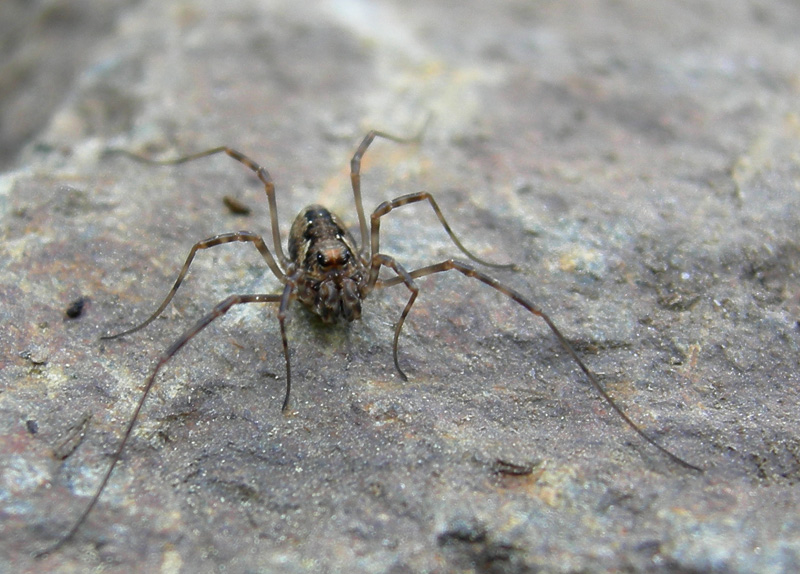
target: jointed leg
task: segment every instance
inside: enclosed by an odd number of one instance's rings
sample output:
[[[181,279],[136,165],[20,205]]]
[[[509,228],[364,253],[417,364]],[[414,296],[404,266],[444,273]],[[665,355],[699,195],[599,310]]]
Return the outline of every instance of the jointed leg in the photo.
[[[87,506],[69,531],[53,546],[37,554],[42,556],[53,552],[70,540],[82,525],[98,501],[110,478],[132,433],[140,412],[153,386],[156,376],[164,364],[168,362],[179,350],[216,319],[222,316],[235,305],[247,303],[273,303],[280,302],[282,311],[287,303],[292,292],[288,284],[283,295],[271,294],[251,294],[230,296],[221,302],[209,313],[189,329],[166,350],[159,358],[150,376],[147,380],[144,388],[131,417],[130,421],[123,434],[123,438],[112,456],[111,462],[102,479],[94,495]],[[279,316],[283,341],[284,354],[287,367],[287,376],[289,372],[289,359],[283,317]]]
[[[401,138],[381,131],[371,130],[364,138],[351,159],[351,180],[359,222],[361,237],[360,249],[359,254],[363,257],[368,240],[368,233],[360,186],[360,179],[361,159],[367,149],[376,137],[387,139],[399,143],[418,143],[421,139],[428,122],[427,119],[419,133],[410,138]],[[375,249],[372,253],[378,253]]]
[[[396,369],[404,381],[408,380],[406,375],[399,365],[398,354],[398,347],[399,337],[405,320],[411,309],[418,294],[418,289],[411,276],[405,268],[391,257],[383,254],[374,254],[371,263],[371,274],[378,275],[381,266],[385,266],[391,268],[398,276],[392,280],[392,284],[403,283],[412,292],[395,327],[393,342],[393,358]]]
[[[261,237],[252,232],[244,231],[221,234],[198,242],[193,246],[172,288],[157,310],[144,322],[132,328],[116,334],[101,337],[101,339],[114,339],[137,331],[145,327],[160,315],[172,299],[185,277],[197,251],[232,242],[251,242],[259,251],[272,271],[282,282],[286,282],[286,276],[280,268]]]
[[[284,268],[289,263],[282,249],[279,227],[274,183],[268,171],[243,153],[226,146],[221,146],[215,148],[174,159],[162,160],[155,160],[124,150],[108,150],[112,153],[120,153],[141,162],[158,165],[177,165],[217,154],[224,153],[252,170],[264,184],[269,206],[274,251]]]
[[[470,259],[482,265],[493,268],[508,269],[515,269],[515,264],[500,264],[489,262],[478,257],[465,248],[450,227],[437,203],[431,194],[427,192],[419,192],[399,197],[390,201],[386,201],[380,204],[371,215],[371,253],[378,253],[380,248],[380,218],[388,214],[394,209],[406,205],[423,201],[428,201],[446,232],[455,245]],[[378,275],[370,276],[370,284],[374,284]]]
[[[280,299],[280,303],[278,315],[282,342],[282,346],[285,359],[286,373],[286,391],[284,400],[282,406],[282,411],[286,410],[289,403],[291,388],[291,371],[288,344],[285,327],[285,322],[289,305],[295,297],[294,292],[295,284],[291,281],[287,281]]]
[[[563,348],[568,353],[581,369],[597,392],[616,413],[642,438],[675,462],[689,469],[702,472],[702,469],[680,458],[659,444],[639,427],[617,404],[584,363],[572,346],[553,322],[548,315],[526,298],[516,291],[500,283],[491,277],[479,271],[467,263],[452,259],[440,263],[415,270],[407,273],[412,279],[451,270],[455,270],[468,277],[474,278],[493,288],[517,303],[536,316],[542,318],[556,337]],[[385,287],[402,283],[408,284],[408,280],[403,277],[397,277],[376,283],[378,287]]]

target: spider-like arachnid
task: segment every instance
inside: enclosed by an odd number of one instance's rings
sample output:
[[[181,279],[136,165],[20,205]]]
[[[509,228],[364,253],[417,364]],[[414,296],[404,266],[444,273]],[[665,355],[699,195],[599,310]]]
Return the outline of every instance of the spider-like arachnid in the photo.
[[[413,203],[428,202],[451,240],[466,257],[483,266],[497,268],[514,268],[514,264],[496,264],[488,262],[471,253],[455,235],[433,197],[427,192],[412,193],[382,203],[372,212],[368,226],[363,206],[360,185],[361,158],[376,137],[402,143],[418,142],[422,134],[412,138],[401,138],[379,131],[369,131],[351,159],[351,178],[361,237],[360,248],[338,217],[320,205],[312,205],[302,210],[295,219],[289,233],[287,257],[281,244],[274,184],[267,170],[240,152],[225,146],[170,160],[155,160],[124,152],[135,159],[151,164],[174,165],[221,153],[226,154],[252,170],[264,184],[269,207],[274,255],[260,235],[247,231],[220,234],[198,242],[192,248],[173,286],[161,304],[151,316],[138,326],[102,339],[114,339],[137,331],[148,325],[164,311],[186,276],[197,251],[232,242],[252,243],[261,254],[271,271],[284,286],[281,293],[247,294],[231,295],[220,302],[162,353],[151,373],[105,474],[90,502],[68,532],[51,548],[41,554],[52,552],[73,537],[98,501],[130,437],[140,412],[162,367],[185,345],[215,320],[237,305],[248,303],[278,304],[278,317],[286,369],[286,391],[282,409],[287,409],[291,388],[291,366],[285,326],[289,306],[296,298],[328,324],[340,320],[351,322],[360,318],[362,302],[373,290],[402,284],[408,289],[410,296],[395,326],[392,351],[395,368],[403,380],[408,380],[398,361],[398,343],[404,322],[420,291],[414,279],[453,270],[486,284],[542,319],[608,405],[643,439],[679,465],[698,472],[702,469],[682,459],[659,444],[630,418],[606,391],[548,315],[526,297],[464,261],[450,259],[410,271],[390,256],[380,252],[380,219],[395,209]],[[388,279],[379,278],[382,266],[395,273]]]

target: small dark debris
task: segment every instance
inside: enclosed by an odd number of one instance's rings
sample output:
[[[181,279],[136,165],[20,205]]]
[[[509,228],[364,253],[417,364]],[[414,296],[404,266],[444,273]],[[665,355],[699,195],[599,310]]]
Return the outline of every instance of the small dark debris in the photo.
[[[85,413],[77,422],[68,429],[66,438],[54,449],[54,456],[58,459],[63,460],[70,456],[83,440],[90,416]]]
[[[486,527],[475,519],[456,519],[448,525],[447,529],[440,533],[437,537],[438,545],[443,546],[456,542],[477,543],[485,541],[487,536]]]
[[[38,431],[38,422],[34,420],[26,420],[25,424],[27,429],[30,434],[36,434]]]
[[[534,468],[538,466],[539,462],[528,462],[520,464],[507,461],[497,458],[492,465],[492,472],[496,474],[502,475],[523,476],[532,474]]]
[[[527,195],[532,194],[535,190],[534,186],[528,182],[521,182],[516,188],[514,192],[520,195]]]
[[[43,365],[48,362],[48,358],[47,354],[43,351],[37,348],[25,350],[19,353],[20,357],[29,361],[34,365]]]
[[[227,195],[223,197],[223,202],[233,215],[250,215],[252,209],[237,199]]]
[[[65,317],[68,319],[73,319],[77,318],[81,316],[88,300],[89,299],[85,297],[81,297],[73,301],[72,301],[65,311]]]
[[[673,292],[666,294],[660,294],[658,298],[658,304],[663,308],[674,311],[688,311],[700,300],[700,296],[696,295],[688,296],[678,292]]]
[[[528,572],[529,568],[524,562],[524,555],[517,547],[505,540],[494,539],[490,534],[486,526],[477,519],[473,517],[456,519],[451,522],[445,530],[438,535],[437,540],[439,546],[449,548],[454,563],[459,566],[459,570],[477,567],[477,571],[489,574],[504,572]]]

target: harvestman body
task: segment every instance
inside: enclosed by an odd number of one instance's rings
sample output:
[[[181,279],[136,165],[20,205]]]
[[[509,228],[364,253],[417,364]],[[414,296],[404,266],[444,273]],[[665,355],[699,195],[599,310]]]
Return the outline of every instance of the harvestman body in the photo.
[[[60,547],[74,536],[98,501],[129,439],[143,405],[162,366],[184,346],[211,323],[237,305],[248,303],[269,303],[278,305],[278,317],[286,369],[286,391],[282,409],[287,409],[291,388],[291,367],[285,327],[287,312],[291,302],[297,299],[325,322],[341,320],[349,322],[360,319],[362,302],[374,289],[404,284],[410,296],[395,326],[392,351],[395,367],[403,380],[408,380],[398,362],[398,341],[404,323],[418,295],[417,278],[451,270],[476,279],[498,291],[544,321],[602,398],[639,436],[676,463],[691,470],[702,471],[660,445],[629,418],[602,386],[547,314],[522,295],[475,268],[472,264],[453,259],[409,271],[391,257],[380,252],[380,219],[394,209],[413,203],[427,202],[458,249],[471,260],[483,266],[497,268],[514,268],[513,264],[503,265],[484,261],[465,248],[450,227],[434,198],[427,192],[412,193],[380,204],[371,214],[368,228],[360,190],[360,160],[376,136],[404,144],[416,142],[420,136],[408,139],[377,131],[369,131],[351,159],[351,178],[361,237],[360,247],[336,215],[317,204],[302,209],[294,221],[289,236],[287,257],[281,245],[274,184],[268,171],[243,154],[228,147],[220,147],[172,160],[158,161],[123,152],[139,161],[162,165],[176,165],[223,152],[255,172],[264,185],[269,205],[274,256],[261,236],[248,231],[225,233],[197,242],[192,248],[172,288],[156,311],[140,325],[102,339],[114,339],[140,330],[160,315],[172,299],[185,277],[197,251],[232,242],[252,243],[261,254],[269,268],[284,286],[281,293],[232,295],[223,300],[172,344],[159,358],[150,376],[106,472],[92,499],[72,527],[55,545],[39,554],[44,555]],[[394,272],[393,278],[378,278],[382,266]]]

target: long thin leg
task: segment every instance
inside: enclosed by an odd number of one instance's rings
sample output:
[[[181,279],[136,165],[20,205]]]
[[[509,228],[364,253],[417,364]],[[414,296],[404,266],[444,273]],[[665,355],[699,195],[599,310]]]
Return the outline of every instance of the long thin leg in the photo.
[[[363,258],[368,240],[368,232],[361,192],[360,181],[361,159],[367,149],[376,137],[387,139],[394,142],[408,144],[420,142],[423,134],[430,118],[428,118],[419,132],[414,136],[410,138],[401,138],[381,131],[371,130],[364,138],[351,159],[351,180],[359,222],[361,237],[359,255]],[[376,250],[371,253],[377,253]]]
[[[467,263],[451,259],[437,264],[428,266],[409,272],[412,279],[451,270],[455,270],[468,277],[474,278],[493,288],[522,306],[533,314],[543,319],[558,340],[561,345],[579,366],[598,393],[615,412],[643,439],[678,464],[694,471],[703,472],[701,468],[682,459],[659,444],[639,427],[617,404],[584,363],[572,346],[553,322],[547,314],[518,292],[502,284],[493,278],[479,271]],[[404,277],[395,277],[387,280],[378,282],[377,287],[385,287],[408,282]]]
[[[286,411],[289,403],[291,388],[291,371],[289,355],[288,342],[286,334],[285,324],[288,307],[295,297],[294,291],[295,283],[292,281],[287,281],[280,299],[280,303],[278,315],[282,342],[282,346],[285,359],[286,373],[286,391],[284,400],[282,406],[282,411]]]
[[[393,358],[395,367],[403,380],[407,382],[408,378],[399,365],[398,354],[398,344],[399,338],[404,322],[412,307],[414,302],[418,295],[418,288],[407,270],[393,258],[387,255],[381,254],[376,254],[372,256],[371,265],[371,273],[377,277],[381,266],[386,266],[393,270],[397,275],[393,284],[403,282],[411,292],[411,294],[395,327],[393,342]]]
[[[513,269],[517,267],[513,264],[499,264],[490,262],[476,256],[466,249],[451,229],[436,201],[429,192],[418,192],[409,194],[381,203],[374,211],[371,216],[371,253],[378,253],[380,249],[380,218],[388,214],[394,209],[410,204],[425,201],[429,203],[443,227],[454,244],[470,259],[484,266],[503,269]],[[378,275],[370,275],[369,285],[374,285]]]
[[[137,331],[148,325],[162,313],[172,299],[184,279],[195,256],[197,251],[232,242],[251,242],[260,252],[270,268],[279,280],[286,283],[286,276],[280,268],[261,237],[254,233],[247,231],[221,234],[195,243],[191,250],[173,286],[166,297],[156,311],[144,322],[132,328],[116,334],[103,336],[103,340],[114,339]]]
[[[233,306],[246,303],[273,303],[280,302],[282,310],[289,297],[290,288],[287,284],[283,295],[271,294],[256,294],[232,295],[222,301],[209,313],[189,329],[166,350],[159,358],[151,374],[147,380],[144,389],[134,410],[129,423],[124,432],[123,437],[112,457],[111,462],[90,502],[68,532],[56,544],[37,554],[40,557],[51,553],[61,547],[72,538],[82,525],[98,501],[107,484],[114,469],[121,457],[123,451],[131,435],[141,410],[154,384],[156,376],[164,364],[168,362],[179,350],[216,319],[222,316]],[[280,324],[288,376],[289,370],[289,359],[284,326],[284,321],[281,317]]]
[[[255,172],[264,185],[269,205],[273,244],[274,250],[284,269],[289,263],[282,249],[279,227],[274,183],[268,171],[246,155],[236,150],[226,146],[222,146],[174,159],[162,160],[156,160],[135,154],[126,150],[108,149],[108,153],[122,154],[140,162],[157,165],[178,165],[202,158],[222,153],[226,154]]]

